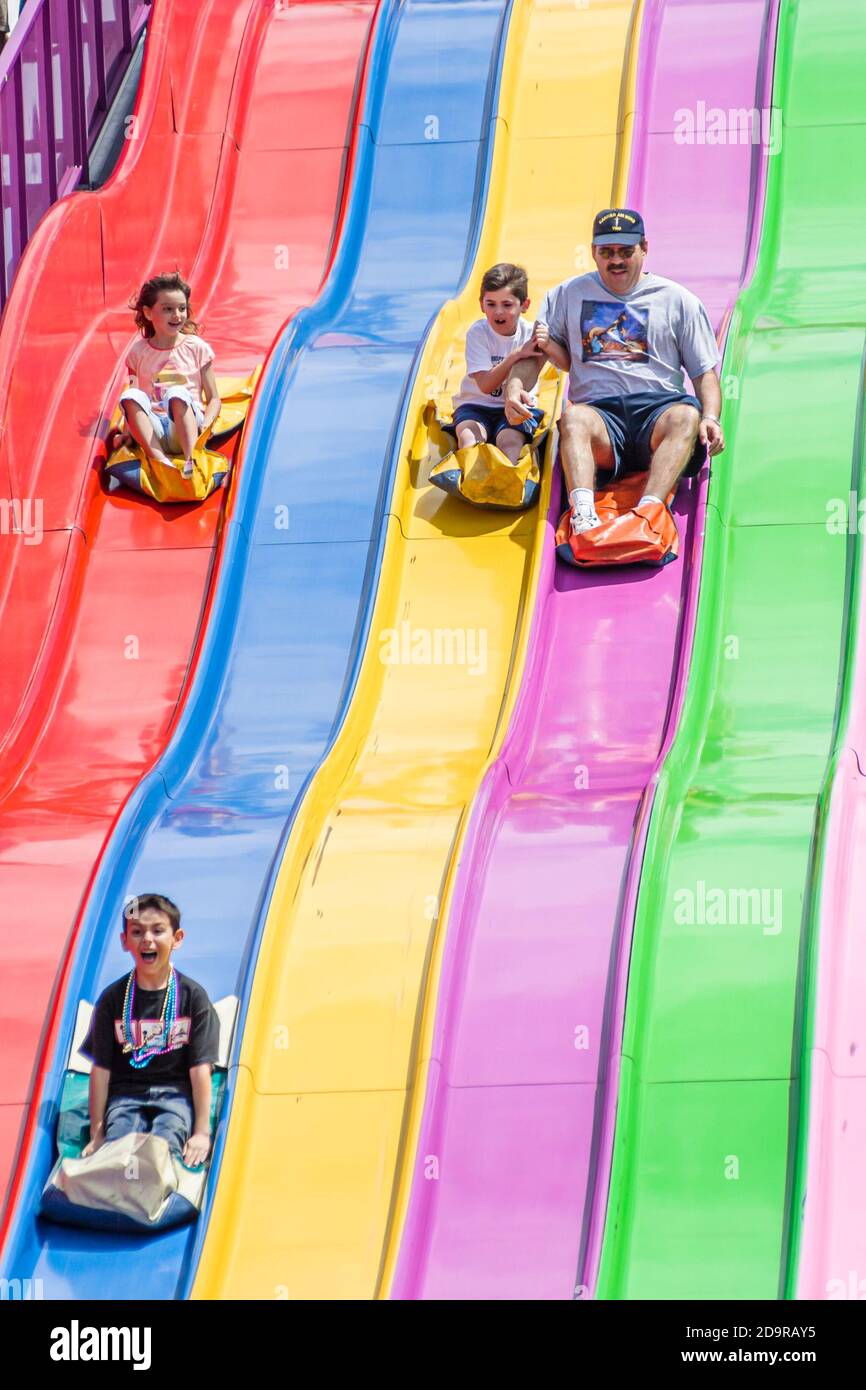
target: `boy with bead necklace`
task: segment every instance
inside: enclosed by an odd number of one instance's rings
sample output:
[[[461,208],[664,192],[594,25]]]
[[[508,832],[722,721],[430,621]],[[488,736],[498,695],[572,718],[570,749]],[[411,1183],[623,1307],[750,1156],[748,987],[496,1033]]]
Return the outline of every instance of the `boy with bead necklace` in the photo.
[[[105,1143],[133,1132],[150,1132],[165,1138],[172,1153],[192,1168],[204,1162],[210,1147],[211,1071],[218,1058],[219,1022],[204,987],[176,970],[171,958],[184,939],[178,907],[162,894],[146,894],[131,899],[124,907],[121,945],[134,959],[132,971],[106,988],[95,1005],[88,1033],[80,1050],[92,1060],[89,1094],[91,1137],[81,1156],[88,1157]]]

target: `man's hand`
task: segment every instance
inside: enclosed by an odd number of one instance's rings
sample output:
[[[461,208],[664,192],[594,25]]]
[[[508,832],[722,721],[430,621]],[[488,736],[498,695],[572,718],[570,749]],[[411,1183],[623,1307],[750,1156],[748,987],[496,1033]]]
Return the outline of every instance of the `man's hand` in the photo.
[[[711,457],[723,452],[725,447],[724,433],[718,420],[712,417],[705,417],[701,419],[699,430],[699,437],[702,444],[707,447]]]
[[[189,1167],[196,1167],[203,1163],[207,1157],[210,1149],[210,1136],[206,1133],[193,1133],[186,1143],[183,1154],[183,1161]]]
[[[571,355],[562,345],[550,336],[549,326],[545,322],[537,321],[534,326],[533,337],[532,341],[540,353],[555,367],[561,371],[570,371],[571,365]]]
[[[532,398],[528,391],[520,387],[519,383],[514,383],[506,392],[504,403],[504,411],[506,419],[510,425],[517,426],[530,418],[533,404]]]
[[[546,356],[550,342],[550,337],[548,325],[541,322],[536,322],[534,326],[534,332],[532,342],[537,350]]]
[[[106,1142],[104,1136],[100,1135],[91,1139],[82,1151],[81,1157],[85,1158],[90,1156],[96,1152]]]

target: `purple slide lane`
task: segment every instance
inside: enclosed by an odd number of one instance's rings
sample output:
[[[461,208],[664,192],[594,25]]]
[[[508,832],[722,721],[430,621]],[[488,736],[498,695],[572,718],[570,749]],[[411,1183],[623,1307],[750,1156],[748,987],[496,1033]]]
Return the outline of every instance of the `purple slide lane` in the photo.
[[[544,559],[521,693],[501,754],[481,787],[456,868],[417,1152],[391,1297],[406,1299],[564,1299],[593,1293],[606,1200],[630,934],[646,824],[657,774],[675,728],[688,666],[701,557],[708,470],[682,486],[674,505],[681,537],[681,560],[660,570],[578,572],[555,564],[553,535],[560,510],[560,478],[554,477]],[[777,0],[651,0],[645,8],[637,78],[637,104],[628,203],[644,212],[650,246],[648,268],[686,284],[705,301],[720,338],[739,288],[751,271],[759,232],[766,150],[731,131],[725,143],[705,143],[707,114],[769,107]],[[438,1160],[438,1181],[429,1180],[425,1159]]]

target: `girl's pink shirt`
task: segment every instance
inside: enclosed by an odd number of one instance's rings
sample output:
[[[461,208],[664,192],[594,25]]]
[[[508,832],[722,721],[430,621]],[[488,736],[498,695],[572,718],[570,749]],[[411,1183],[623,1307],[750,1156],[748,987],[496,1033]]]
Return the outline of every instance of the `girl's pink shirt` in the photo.
[[[160,394],[154,380],[159,373],[169,370],[182,376],[194,399],[200,402],[202,398],[201,369],[214,360],[215,354],[211,346],[202,338],[193,334],[183,334],[173,349],[155,349],[145,338],[139,338],[127,354],[126,365],[131,377],[130,384],[144,390],[152,401],[159,402]]]

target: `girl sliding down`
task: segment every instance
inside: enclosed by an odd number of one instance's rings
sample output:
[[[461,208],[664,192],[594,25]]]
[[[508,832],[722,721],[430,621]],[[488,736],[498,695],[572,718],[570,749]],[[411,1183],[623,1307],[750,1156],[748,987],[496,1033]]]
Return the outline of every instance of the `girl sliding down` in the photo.
[[[132,346],[125,361],[131,383],[119,398],[128,428],[116,432],[110,443],[110,451],[133,440],[156,462],[173,466],[170,454],[183,458],[183,477],[192,477],[194,447],[199,435],[217,419],[221,404],[213,371],[214,351],[198,333],[198,326],[190,316],[190,287],[177,272],[155,276],[145,282],[131,307],[142,336]]]

